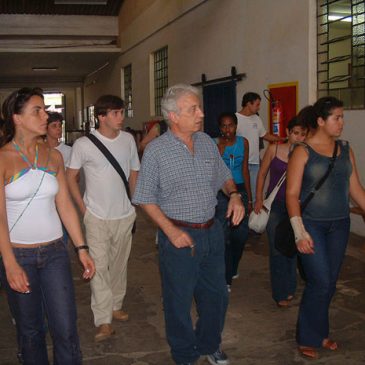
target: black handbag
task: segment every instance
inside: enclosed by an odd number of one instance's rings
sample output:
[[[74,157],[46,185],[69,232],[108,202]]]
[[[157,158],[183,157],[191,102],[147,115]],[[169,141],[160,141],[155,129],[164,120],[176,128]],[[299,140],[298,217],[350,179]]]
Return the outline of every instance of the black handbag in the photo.
[[[296,247],[294,232],[291,225],[289,216],[286,216],[277,226],[275,230],[274,244],[276,249],[283,255],[289,257],[293,257],[297,252],[297,245]],[[335,161],[337,157],[338,146],[338,142],[336,140],[335,144],[333,154],[331,158],[330,163],[327,170],[325,174],[319,181],[301,205],[301,212],[303,212],[308,204],[326,180],[328,177],[334,166]]]
[[[124,184],[125,185],[126,193],[130,201],[131,201],[131,197],[129,183],[123,170],[119,163],[107,148],[96,136],[92,134],[89,134],[85,136],[90,139],[103,154],[111,164],[120,176],[121,177]],[[136,221],[135,221],[132,228],[133,235],[136,231]]]

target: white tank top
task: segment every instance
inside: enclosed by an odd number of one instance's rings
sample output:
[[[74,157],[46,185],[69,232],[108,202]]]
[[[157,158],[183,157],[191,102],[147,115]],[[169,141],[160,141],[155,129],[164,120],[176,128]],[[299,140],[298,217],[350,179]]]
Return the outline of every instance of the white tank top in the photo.
[[[5,185],[6,209],[11,243],[30,244],[48,242],[62,237],[63,233],[60,219],[56,209],[55,198],[59,188],[57,179],[54,172],[49,171],[44,168],[38,168],[35,163],[31,168],[25,169],[20,172],[10,179],[9,183]],[[33,200],[29,202],[35,193]]]

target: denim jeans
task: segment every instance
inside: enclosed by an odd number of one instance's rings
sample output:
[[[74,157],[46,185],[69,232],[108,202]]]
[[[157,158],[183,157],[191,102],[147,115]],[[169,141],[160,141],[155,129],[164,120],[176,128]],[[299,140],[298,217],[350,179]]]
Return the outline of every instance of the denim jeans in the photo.
[[[69,237],[68,233],[64,225],[62,225],[63,236],[62,239],[65,245],[67,246]]]
[[[303,346],[320,347],[323,340],[329,336],[329,306],[336,289],[336,283],[343,260],[348,240],[350,224],[350,219],[346,218],[341,220],[329,221],[315,221],[307,219],[303,220],[305,228],[311,236],[314,242],[314,254],[300,254],[304,271],[306,276],[306,282],[300,307],[297,325],[297,340],[298,344]]]
[[[226,219],[226,215],[229,199],[222,191],[219,191],[217,197],[218,203],[216,207],[216,212],[215,216],[223,226],[225,238],[225,254],[226,276],[226,283],[231,286],[232,282],[232,277],[238,273],[238,268],[248,236],[249,229],[248,226],[248,215],[246,214],[241,223],[237,226],[232,226],[229,219]],[[248,199],[244,184],[238,184],[237,189],[241,194],[243,198],[243,202],[247,213],[248,208]]]
[[[66,247],[61,239],[54,243],[36,248],[12,248],[18,263],[26,272],[30,283],[30,294],[25,294],[12,290],[7,283],[5,270],[2,260],[0,267],[0,274],[5,285],[10,308],[16,322],[17,332],[24,364],[29,365],[44,365],[49,364],[45,337],[45,324],[44,313],[47,317],[48,327],[53,341],[54,365],[77,365],[82,363],[79,341],[76,324],[77,319],[74,290],[69,259]]]
[[[249,163],[250,184],[251,188],[252,199],[253,203],[254,203],[256,199],[256,187],[257,177],[260,166],[260,164],[253,164]]]
[[[223,230],[218,220],[208,229],[201,229],[181,228],[190,235],[195,245],[195,252],[192,256],[192,248],[175,248],[163,232],[159,229],[159,249],[160,267],[162,282],[163,300],[167,340],[170,346],[172,357],[176,363],[194,363],[202,355],[213,353],[219,348],[228,301],[228,294],[225,281],[224,248]],[[191,315],[192,300],[195,299],[198,318],[194,331]]]
[[[287,216],[287,212],[285,202],[275,199],[272,205],[266,230],[268,237],[270,253],[269,259],[271,280],[272,298],[277,302],[287,299],[289,295],[294,295],[296,288],[296,270],[297,256],[290,258],[283,255],[275,248],[275,230],[280,221]]]

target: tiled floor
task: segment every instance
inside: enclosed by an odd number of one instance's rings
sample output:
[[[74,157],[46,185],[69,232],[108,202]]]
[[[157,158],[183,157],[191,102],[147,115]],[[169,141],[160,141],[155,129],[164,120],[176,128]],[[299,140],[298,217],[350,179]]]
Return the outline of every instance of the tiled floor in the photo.
[[[266,236],[250,236],[240,267],[240,277],[233,283],[223,340],[223,348],[230,357],[232,365],[297,365],[301,364],[356,365],[365,364],[365,238],[352,235],[346,257],[338,284],[338,290],[331,307],[331,336],[340,343],[340,349],[335,353],[321,351],[319,360],[309,362],[298,355],[294,339],[296,318],[300,296],[303,286],[298,277],[299,284],[297,295],[289,309],[279,309],[271,299],[270,290]],[[138,231],[135,236],[129,266],[129,285],[124,309],[130,313],[130,321],[113,324],[117,334],[111,339],[102,343],[95,344],[93,340],[95,331],[92,320],[89,286],[80,279],[80,270],[72,250],[72,257],[79,317],[79,330],[85,365],[173,365],[165,338],[160,283],[157,262],[157,249],[155,243],[155,229],[145,216],[139,214]],[[0,293],[0,364],[17,364],[16,353],[15,331],[10,318],[4,294]],[[207,364],[206,359],[201,359],[199,364]],[[52,349],[50,344],[49,351],[51,357]]]

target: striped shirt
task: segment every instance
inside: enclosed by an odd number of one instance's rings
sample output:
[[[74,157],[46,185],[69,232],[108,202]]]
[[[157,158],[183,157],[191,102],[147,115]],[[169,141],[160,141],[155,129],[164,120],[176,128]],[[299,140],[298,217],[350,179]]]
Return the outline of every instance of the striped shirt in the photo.
[[[214,216],[217,201],[216,196],[226,181],[232,178],[230,171],[224,163],[214,142],[209,136],[202,132],[193,133],[194,153],[192,154],[186,145],[169,130],[165,134],[151,142],[147,147],[144,153],[133,200],[133,204],[157,204],[167,217],[174,219],[194,223],[206,222]]]

